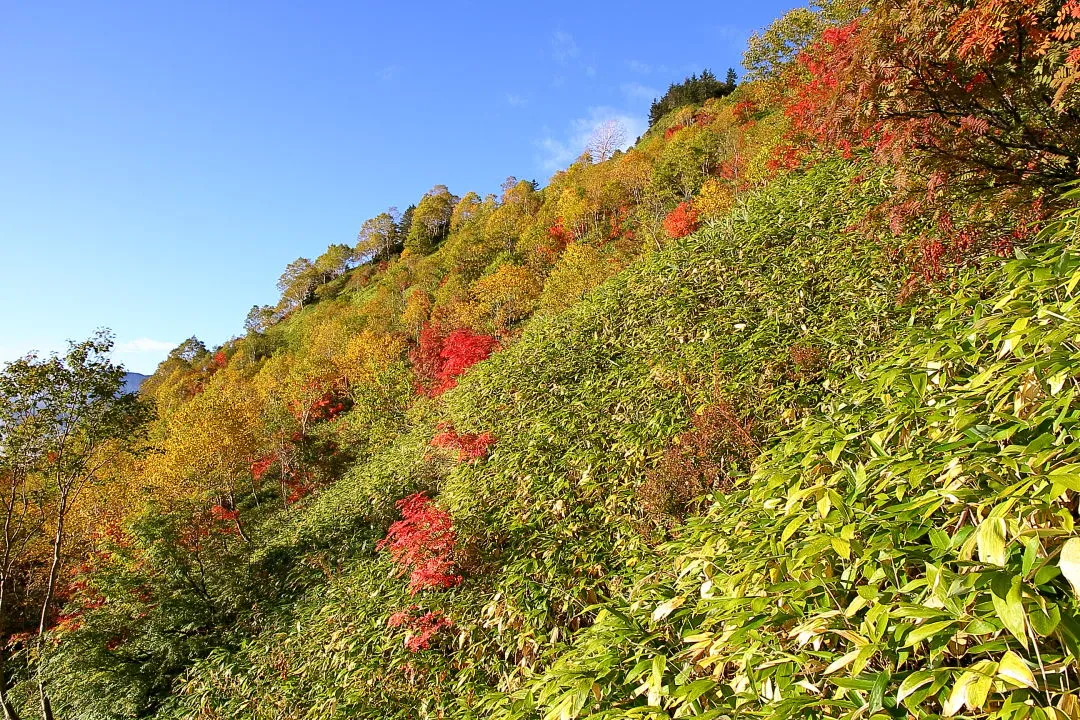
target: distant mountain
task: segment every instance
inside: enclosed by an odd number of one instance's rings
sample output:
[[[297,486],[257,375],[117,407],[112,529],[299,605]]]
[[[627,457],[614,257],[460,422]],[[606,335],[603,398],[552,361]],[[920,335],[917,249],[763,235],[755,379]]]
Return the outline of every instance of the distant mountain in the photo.
[[[149,376],[138,373],[131,372],[127,372],[124,377],[123,390],[124,393],[133,393],[138,391],[142,384]]]

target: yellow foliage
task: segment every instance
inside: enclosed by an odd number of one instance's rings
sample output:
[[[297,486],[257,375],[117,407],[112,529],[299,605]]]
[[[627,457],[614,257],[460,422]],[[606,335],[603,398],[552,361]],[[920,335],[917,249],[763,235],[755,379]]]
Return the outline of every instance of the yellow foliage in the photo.
[[[421,288],[416,288],[408,294],[400,322],[411,338],[416,339],[419,335],[422,326],[427,321],[431,311],[432,303],[430,295]]]
[[[248,472],[250,463],[260,455],[258,432],[261,425],[262,408],[257,395],[248,384],[235,381],[225,383],[211,383],[207,389],[177,410],[170,419],[160,454],[152,455],[148,462],[147,473],[159,496],[179,498],[202,494],[206,497],[232,493]]]
[[[337,366],[340,376],[348,387],[366,384],[374,384],[382,371],[403,356],[406,348],[406,341],[399,336],[387,335],[365,330],[348,340]]]
[[[717,219],[726,213],[731,206],[733,199],[733,193],[730,185],[716,178],[709,178],[702,186],[694,200],[693,205],[703,219]]]
[[[472,294],[478,305],[483,318],[497,335],[501,335],[512,325],[532,312],[542,289],[542,282],[530,269],[522,266],[503,264],[493,273],[478,280],[472,287]]]
[[[617,264],[602,257],[597,249],[588,245],[573,243],[566,248],[548,277],[539,300],[539,307],[544,311],[557,312],[565,309],[576,303],[588,292],[602,283],[617,272],[619,268]]]

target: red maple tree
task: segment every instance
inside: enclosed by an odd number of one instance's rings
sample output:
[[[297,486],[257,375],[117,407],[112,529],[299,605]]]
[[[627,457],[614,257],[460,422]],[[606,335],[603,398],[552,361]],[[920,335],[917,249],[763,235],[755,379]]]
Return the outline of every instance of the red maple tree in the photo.
[[[390,526],[386,537],[377,544],[377,549],[388,551],[401,570],[409,573],[409,590],[411,595],[425,589],[444,589],[456,586],[462,582],[462,577],[454,572],[455,566],[453,559],[455,535],[450,514],[438,507],[423,493],[416,493],[396,502],[403,518]]]
[[[671,238],[675,239],[684,237],[695,231],[699,225],[699,218],[697,212],[689,202],[682,202],[664,218],[663,224],[666,234]]]

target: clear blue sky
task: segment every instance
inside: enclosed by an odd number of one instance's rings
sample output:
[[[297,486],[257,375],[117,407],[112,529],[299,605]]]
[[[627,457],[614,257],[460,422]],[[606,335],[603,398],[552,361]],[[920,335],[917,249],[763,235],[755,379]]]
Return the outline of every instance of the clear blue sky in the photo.
[[[251,305],[276,302],[275,282],[287,262],[301,255],[315,257],[330,243],[352,243],[363,220],[394,204],[404,208],[437,182],[457,193],[495,191],[508,174],[543,182],[580,152],[593,125],[617,116],[636,134],[644,128],[649,102],[672,82],[708,66],[719,75],[739,62],[745,38],[795,2],[684,2],[396,3],[374,2],[47,2],[3,3],[0,21],[0,361],[35,350],[51,352],[103,325],[113,329],[128,369],[150,373],[169,349],[193,333],[212,346],[238,333]]]

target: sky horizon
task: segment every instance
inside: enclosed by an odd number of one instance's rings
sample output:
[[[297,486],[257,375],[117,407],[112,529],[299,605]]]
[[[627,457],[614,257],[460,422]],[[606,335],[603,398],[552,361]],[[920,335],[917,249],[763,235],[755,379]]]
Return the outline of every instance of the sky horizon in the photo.
[[[623,123],[631,141],[646,129],[649,104],[671,84],[707,67],[722,76],[739,63],[747,36],[798,3],[766,1],[748,8],[741,4],[681,5],[676,12],[654,3],[621,3],[613,8],[560,1],[525,9],[478,3],[391,8],[372,3],[323,2],[303,8],[284,3],[195,3],[172,7],[105,2],[94,5],[47,2],[8,7],[0,31],[0,154],[0,297],[9,309],[0,320],[0,363],[34,350],[47,355],[106,326],[117,336],[116,359],[131,371],[150,374],[168,351],[193,334],[212,347],[240,333],[250,306],[276,303],[275,282],[287,263],[299,256],[315,257],[332,243],[352,244],[363,221],[392,206],[406,207],[435,184],[446,184],[455,194],[495,192],[509,174],[542,183],[581,153],[594,127],[614,118]]]

